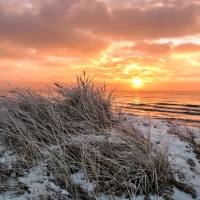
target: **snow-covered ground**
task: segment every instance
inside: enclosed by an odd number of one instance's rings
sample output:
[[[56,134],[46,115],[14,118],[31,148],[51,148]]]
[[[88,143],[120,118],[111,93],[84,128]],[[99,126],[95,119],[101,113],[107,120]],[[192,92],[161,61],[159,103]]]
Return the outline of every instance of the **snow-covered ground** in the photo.
[[[200,128],[196,127],[187,127],[187,128],[183,125],[176,124],[172,124],[169,122],[163,120],[151,119],[139,117],[126,117],[130,120],[133,121],[134,125],[140,129],[144,133],[149,134],[150,138],[151,138],[151,142],[156,144],[162,148],[168,148],[168,157],[174,167],[179,169],[180,174],[184,176],[182,180],[183,182],[188,183],[193,186],[196,191],[197,196],[194,198],[200,200],[200,160],[197,159],[197,155],[194,153],[190,143],[184,141],[177,135],[173,133],[173,129],[178,129],[180,133],[184,136],[189,137],[187,131],[189,130],[196,135],[196,142],[199,143],[200,141]],[[188,200],[193,199],[192,196],[181,191],[174,187],[174,193],[172,197],[175,200]],[[176,177],[178,181],[179,181],[179,177]]]
[[[196,144],[200,144],[200,128],[196,127],[189,127],[187,128],[183,125],[177,125],[163,120],[151,119],[133,116],[124,116],[124,120],[128,121],[134,124],[135,127],[141,130],[145,137],[149,137],[150,141],[161,149],[164,148],[168,149],[168,157],[173,168],[179,169],[179,173],[183,176],[177,176],[176,178],[178,182],[180,180],[185,183],[192,186],[196,192],[196,196],[193,196],[182,191],[175,187],[173,189],[172,199],[177,200],[190,200],[195,199],[200,200],[200,161],[197,156],[191,143],[184,138],[191,137],[187,135],[189,130],[194,133]],[[63,199],[67,199],[68,191],[62,189],[53,182],[54,177],[46,173],[46,164],[43,160],[34,167],[25,172],[23,176],[17,178],[16,182],[16,174],[14,173],[10,175],[10,179],[8,180],[14,189],[16,184],[22,184],[28,188],[27,192],[20,194],[20,192],[10,188],[0,194],[0,200],[9,200],[13,199],[16,200],[37,199],[40,195],[51,194],[51,191],[57,192],[61,194]],[[75,184],[79,184],[82,189],[87,191],[90,196],[95,188],[95,183],[91,183],[87,178],[83,171],[80,170],[71,175],[71,178]],[[0,144],[0,163],[9,168],[12,168],[12,163],[19,159],[10,151],[6,151],[1,141]],[[95,200],[128,200],[125,196],[118,197],[105,195],[101,193]],[[151,195],[151,200],[163,200],[163,196],[155,196]],[[133,197],[129,200],[144,200],[144,196]],[[173,132],[173,130],[178,130],[184,137],[182,138]],[[115,136],[113,132],[110,136],[109,140],[115,142]],[[96,139],[100,140],[104,139],[104,136],[99,135]]]

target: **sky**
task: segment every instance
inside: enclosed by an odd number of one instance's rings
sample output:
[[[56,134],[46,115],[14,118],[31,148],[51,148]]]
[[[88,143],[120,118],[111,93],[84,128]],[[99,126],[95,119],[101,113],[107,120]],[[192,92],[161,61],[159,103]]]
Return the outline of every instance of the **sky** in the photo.
[[[156,90],[167,91],[174,90],[178,91],[185,90],[189,91],[200,90],[200,0],[81,0],[0,0],[0,88],[15,87],[22,87],[41,88],[46,84],[57,82],[71,83],[76,80],[76,75],[81,75],[85,71],[89,76],[94,76],[96,81],[104,81],[110,85],[114,85],[118,84],[120,89],[125,90]]]

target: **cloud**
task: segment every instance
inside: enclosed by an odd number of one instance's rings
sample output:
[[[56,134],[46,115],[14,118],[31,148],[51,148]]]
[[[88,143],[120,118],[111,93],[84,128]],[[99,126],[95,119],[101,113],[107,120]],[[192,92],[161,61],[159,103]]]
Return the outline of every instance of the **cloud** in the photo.
[[[188,43],[185,43],[178,45],[173,48],[175,49],[173,49],[176,54],[186,54],[195,53],[199,53],[200,51],[200,44]]]
[[[161,57],[166,59],[171,55],[175,55],[180,56],[183,54],[187,54],[187,55],[191,54],[195,54],[200,52],[200,44],[190,43],[183,43],[177,44],[177,45],[171,42],[166,43],[146,42],[138,42],[133,45],[125,45],[117,48],[122,52],[126,52],[126,55],[131,55],[135,54],[141,56],[150,56],[154,57],[159,58]]]
[[[140,77],[147,81],[176,80],[176,77],[184,78],[189,81],[192,76],[196,78],[200,75],[198,69],[200,61],[197,55],[200,50],[200,43],[197,43],[200,33],[200,5],[198,1],[166,0],[160,0],[159,2],[155,0],[126,0],[122,1],[108,0],[36,0],[2,0],[0,3],[0,51],[1,73],[0,80],[34,81],[36,76],[38,81],[45,82],[45,80],[58,79],[63,81],[72,79],[76,73],[81,73],[83,69],[96,76],[101,81],[103,77],[109,81],[119,80],[128,81],[135,77]],[[187,41],[183,38],[189,38]],[[189,68],[192,73],[189,73]]]
[[[123,40],[128,41],[146,39],[157,39],[165,37],[179,37],[199,33],[200,29],[198,19],[200,8],[200,6],[191,4],[184,7],[169,7],[165,6],[161,7],[152,7],[144,9],[137,8],[111,8],[108,3],[91,0],[87,1],[73,0],[60,0],[49,4],[43,3],[39,12],[35,14],[29,12],[15,13],[17,12],[11,13],[3,9],[5,6],[0,9],[0,36],[1,40],[8,40],[25,46],[39,48],[64,48],[74,49],[78,52],[91,52],[91,48],[95,51],[99,51],[106,48],[109,44],[108,40]],[[26,5],[25,1],[22,5]],[[32,6],[31,2],[28,3]]]
[[[165,56],[169,55],[172,51],[172,43],[153,43],[143,42],[139,42],[134,45],[128,47],[124,47],[124,48],[137,54],[141,54],[151,56]]]
[[[71,23],[75,26],[79,26],[80,28],[89,30],[96,34],[105,35],[117,40],[152,39],[156,39],[166,37],[179,37],[198,33],[200,29],[198,19],[200,7],[191,3],[183,7],[179,6],[175,6],[171,7],[167,6],[157,7],[145,7],[145,4],[143,4],[144,8],[137,7],[125,8],[116,8],[112,9],[105,3],[99,2],[91,6],[77,6],[74,10],[74,14]]]
[[[109,41],[103,38],[100,38],[92,34],[86,30],[81,30],[77,28],[72,27],[68,20],[67,14],[72,2],[68,1],[58,1],[53,5],[51,4],[43,6],[38,14],[33,14],[28,12],[22,13],[11,13],[4,11],[0,8],[0,37],[2,41],[8,41],[14,45],[19,45],[25,48],[32,48],[43,51],[51,53],[59,52],[62,54],[68,54],[76,52],[79,54],[94,54],[99,52],[108,47]]]

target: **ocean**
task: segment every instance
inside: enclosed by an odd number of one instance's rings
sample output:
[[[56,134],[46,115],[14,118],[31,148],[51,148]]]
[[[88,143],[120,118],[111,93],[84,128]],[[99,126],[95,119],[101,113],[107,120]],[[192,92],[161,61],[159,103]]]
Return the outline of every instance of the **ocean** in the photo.
[[[117,94],[116,104],[122,106],[122,113],[136,115],[146,117],[162,119],[169,120],[177,123],[195,126],[200,126],[200,92],[193,91],[187,92],[182,92],[184,91],[179,92],[171,91],[154,92],[150,91],[146,92],[142,91],[136,91],[130,92],[121,92]]]

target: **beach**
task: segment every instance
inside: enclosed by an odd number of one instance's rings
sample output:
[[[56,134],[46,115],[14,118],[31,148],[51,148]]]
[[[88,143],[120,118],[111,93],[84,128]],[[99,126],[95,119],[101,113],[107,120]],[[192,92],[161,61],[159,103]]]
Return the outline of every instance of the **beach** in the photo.
[[[200,149],[197,150],[194,145],[200,146],[200,129],[195,127],[186,127],[182,125],[172,124],[163,120],[159,120],[127,115],[123,117],[124,123],[130,123],[144,134],[144,136],[150,140],[151,144],[164,151],[169,160],[171,167],[175,170],[179,170],[175,177],[177,181],[186,184],[191,187],[185,192],[178,189],[178,187],[173,186],[170,191],[167,192],[171,194],[171,198],[175,200],[182,199],[180,200],[200,199],[200,177],[199,173],[200,165],[200,155],[199,153]],[[17,191],[11,189],[0,194],[0,200],[7,199],[29,199],[38,197],[50,191],[45,190],[49,187],[53,191],[55,191],[65,198],[69,195],[68,191],[62,188],[54,182],[54,178],[47,174],[45,169],[47,168],[46,163],[42,161],[35,166],[27,170],[22,177],[19,178],[19,183],[27,186],[29,192],[22,195]],[[122,142],[119,136],[112,131],[105,138],[105,135],[80,135],[76,137],[73,137],[72,141],[76,141],[77,143],[81,143],[84,141],[95,141],[102,142],[106,140],[109,143],[118,143]],[[77,172],[71,174],[71,178],[75,184],[79,185],[83,190],[87,192],[91,197],[95,188],[95,183],[91,182],[82,170],[78,170]],[[0,149],[1,156],[0,159],[0,163],[11,167],[12,163],[16,162],[17,156],[10,151],[6,150],[1,142]],[[126,200],[131,199],[142,200],[146,199],[144,195],[134,195],[128,199],[124,193],[122,196],[108,195],[102,193],[98,193],[100,194],[93,199],[98,199],[107,200],[111,199],[115,200]],[[159,195],[151,194],[148,199],[155,200],[159,200],[166,199],[165,195],[157,196]],[[13,172],[9,181],[13,187],[17,184],[15,180],[16,176]],[[59,146],[54,145],[50,146],[51,150],[59,149]],[[192,143],[191,140],[192,136],[194,137]],[[136,187],[134,184],[132,187]]]
[[[1,97],[0,121],[1,125],[0,134],[0,200],[7,199],[65,199],[74,200],[78,199],[105,200],[143,200],[147,199],[156,200],[170,199],[177,200],[200,199],[200,128],[183,124],[176,124],[173,120],[159,119],[130,114],[121,112],[120,107],[116,108],[112,90],[111,93],[106,92],[106,86],[102,84],[95,85],[94,83],[80,77],[75,85],[63,85],[56,82],[54,91],[48,93],[49,98],[29,89],[12,91],[8,96]]]

